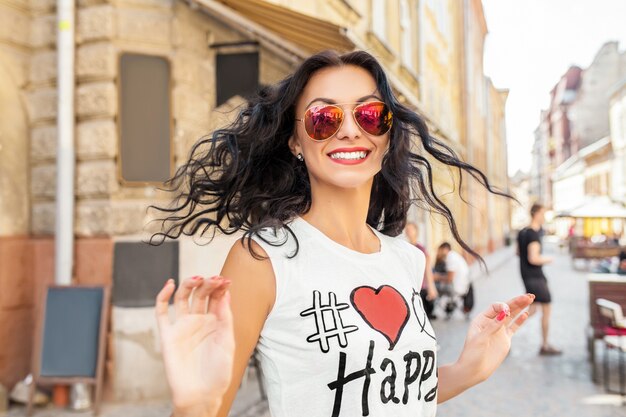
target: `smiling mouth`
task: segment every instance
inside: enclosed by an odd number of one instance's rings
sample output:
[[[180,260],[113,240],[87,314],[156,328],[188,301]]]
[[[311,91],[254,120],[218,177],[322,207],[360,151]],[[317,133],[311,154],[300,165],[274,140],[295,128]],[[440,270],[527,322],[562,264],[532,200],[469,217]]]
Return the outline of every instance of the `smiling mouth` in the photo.
[[[329,156],[331,159],[353,161],[365,159],[371,151],[354,151],[352,152],[338,152],[330,153]]]

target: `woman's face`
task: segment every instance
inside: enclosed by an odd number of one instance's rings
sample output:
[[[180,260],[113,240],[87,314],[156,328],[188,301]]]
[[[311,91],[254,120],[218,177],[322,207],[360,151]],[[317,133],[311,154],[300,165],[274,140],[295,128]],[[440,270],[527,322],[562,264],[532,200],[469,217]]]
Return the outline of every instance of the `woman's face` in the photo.
[[[340,67],[331,67],[320,70],[311,77],[296,104],[296,119],[303,119],[308,108],[325,104],[338,104],[344,111],[343,123],[337,132],[325,141],[317,142],[309,138],[302,121],[297,121],[294,135],[290,140],[289,145],[294,155],[302,153],[313,187],[317,182],[344,188],[354,188],[370,184],[375,174],[381,170],[383,157],[389,146],[389,132],[379,136],[374,136],[365,132],[357,125],[352,114],[353,109],[358,103],[374,101],[383,101],[373,77],[364,69],[357,66],[347,65]],[[359,154],[346,155],[351,152],[362,152]],[[355,155],[360,156],[354,160]]]

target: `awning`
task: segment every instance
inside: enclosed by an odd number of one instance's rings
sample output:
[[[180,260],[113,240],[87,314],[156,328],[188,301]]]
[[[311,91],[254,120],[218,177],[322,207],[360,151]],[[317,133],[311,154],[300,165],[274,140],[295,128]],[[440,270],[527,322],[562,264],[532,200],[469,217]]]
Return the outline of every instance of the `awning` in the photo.
[[[296,65],[315,52],[326,49],[334,49],[340,52],[350,51],[356,49],[368,50],[369,48],[353,33],[344,27],[262,0],[186,0],[191,4],[229,25],[261,42],[264,46]],[[394,73],[381,62],[386,71],[387,76],[394,90],[404,96],[409,106],[419,111],[426,121],[431,131],[436,132],[440,131],[437,123],[424,112],[424,107],[417,97],[416,92],[407,87]],[[462,144],[452,141],[444,136],[448,144],[453,146],[457,151],[463,148]]]
[[[612,201],[609,197],[604,196],[600,197],[591,197],[583,204],[571,210],[567,210],[557,213],[557,217],[586,218],[622,218],[626,219],[626,209],[622,204]]]
[[[346,35],[346,29],[330,22],[323,20],[262,0],[217,0],[251,20],[265,27],[309,52],[315,52],[327,49],[334,49],[341,52],[349,51],[354,49],[354,45]]]

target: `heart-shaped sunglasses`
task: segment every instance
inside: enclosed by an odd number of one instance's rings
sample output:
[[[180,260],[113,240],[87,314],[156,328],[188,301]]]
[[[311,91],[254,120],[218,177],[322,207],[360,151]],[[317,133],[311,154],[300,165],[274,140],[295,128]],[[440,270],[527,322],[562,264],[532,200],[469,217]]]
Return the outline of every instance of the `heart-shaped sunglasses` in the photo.
[[[372,102],[356,103],[326,104],[309,107],[304,114],[304,118],[294,120],[304,122],[304,126],[308,136],[315,141],[323,141],[329,139],[340,129],[345,117],[345,113],[343,109],[340,105],[357,104],[352,111],[354,119],[358,126],[366,133],[375,136],[379,136],[388,132],[391,128],[393,121],[393,114],[385,103],[380,101],[370,101]]]

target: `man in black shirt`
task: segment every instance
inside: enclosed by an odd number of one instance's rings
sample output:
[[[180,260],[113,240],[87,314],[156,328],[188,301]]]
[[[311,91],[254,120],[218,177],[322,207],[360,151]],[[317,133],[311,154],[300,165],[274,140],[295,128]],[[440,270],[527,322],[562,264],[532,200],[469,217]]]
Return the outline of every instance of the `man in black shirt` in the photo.
[[[534,294],[536,296],[535,301],[529,308],[529,315],[531,316],[536,312],[538,304],[542,310],[542,338],[543,342],[539,353],[542,355],[557,355],[563,353],[548,343],[549,324],[551,305],[551,295],[548,286],[547,280],[542,270],[542,266],[551,262],[552,258],[542,256],[541,251],[541,228],[544,223],[545,208],[539,204],[533,204],[530,211],[531,219],[530,226],[523,229],[519,232],[517,240],[518,246],[518,253],[520,257],[520,268],[523,281],[527,292]]]

